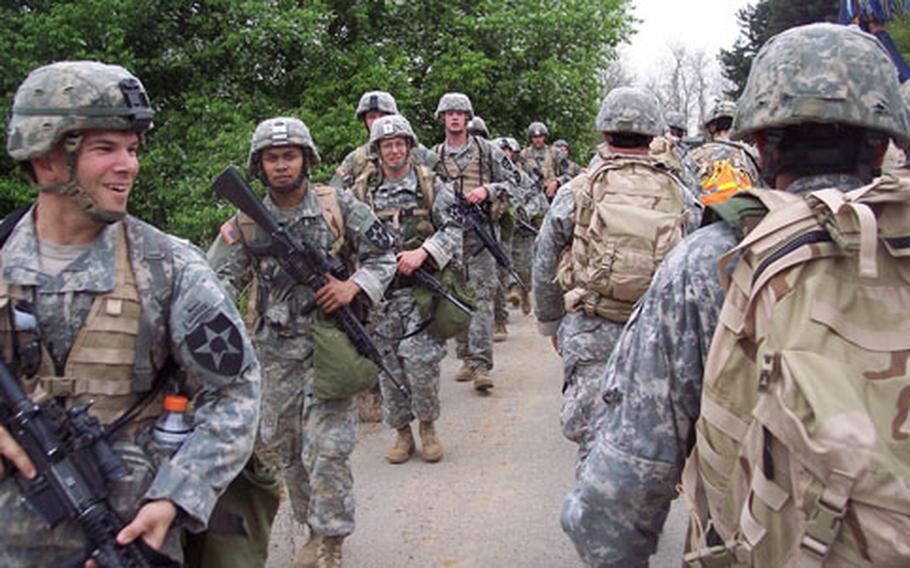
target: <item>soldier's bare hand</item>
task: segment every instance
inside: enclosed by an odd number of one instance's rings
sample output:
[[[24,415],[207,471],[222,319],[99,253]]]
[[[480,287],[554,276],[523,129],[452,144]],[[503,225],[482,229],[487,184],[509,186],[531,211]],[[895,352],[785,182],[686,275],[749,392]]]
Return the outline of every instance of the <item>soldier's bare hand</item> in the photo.
[[[0,454],[11,462],[26,478],[30,479],[34,478],[37,473],[34,466],[21,446],[17,443],[9,432],[2,426],[0,426]],[[0,460],[0,477],[4,476],[3,466],[3,462]]]
[[[465,196],[466,201],[471,204],[479,204],[485,202],[489,196],[489,192],[485,186],[479,186],[475,188]]]
[[[411,250],[398,252],[396,256],[397,260],[398,271],[402,274],[406,276],[410,275],[421,266],[428,256],[427,251],[421,247]]]
[[[339,280],[330,274],[326,274],[327,284],[315,293],[315,298],[319,306],[323,309],[325,313],[331,313],[348,305],[361,289],[357,284],[349,280]]]
[[[156,550],[160,550],[164,542],[167,532],[177,515],[177,508],[173,503],[167,500],[156,500],[143,505],[137,513],[134,519],[119,532],[115,539],[119,545],[126,545],[140,537],[151,547]],[[87,560],[83,568],[98,568],[95,560]]]
[[[558,181],[556,180],[551,180],[546,183],[545,188],[545,192],[548,198],[552,198],[555,194],[559,186]]]

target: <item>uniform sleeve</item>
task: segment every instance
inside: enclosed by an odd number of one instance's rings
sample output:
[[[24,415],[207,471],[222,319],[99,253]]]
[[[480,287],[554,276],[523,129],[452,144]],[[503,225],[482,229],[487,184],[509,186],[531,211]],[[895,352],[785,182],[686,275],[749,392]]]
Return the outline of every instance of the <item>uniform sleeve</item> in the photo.
[[[547,336],[555,335],[564,314],[563,292],[558,283],[554,282],[559,261],[563,252],[570,244],[574,228],[575,197],[570,186],[564,186],[559,189],[545,217],[536,240],[536,252],[533,260],[532,273],[535,313],[538,323],[538,329],[541,334]]]
[[[338,201],[343,216],[347,241],[353,246],[357,268],[350,280],[356,283],[367,295],[373,303],[378,303],[387,287],[396,273],[397,267],[393,247],[393,239],[383,224],[366,204],[359,201],[349,192],[337,191]]]
[[[654,552],[688,451],[688,441],[698,415],[704,364],[723,300],[723,291],[715,271],[716,259],[736,242],[726,225],[716,224],[692,234],[669,254],[655,275],[655,279],[628,322],[608,364],[602,386],[606,408],[598,426],[597,439],[580,472],[577,485],[564,501],[561,519],[563,530],[569,535],[582,558],[591,565],[646,566],[650,555]]]
[[[329,183],[329,184],[337,189],[347,190],[354,185],[353,168],[353,157],[356,150],[347,154],[340,165],[336,170]]]
[[[260,367],[234,304],[200,254],[186,250],[175,254],[175,282],[169,314],[169,328],[172,354],[187,375],[187,381],[194,393],[193,430],[173,457],[162,464],[145,497],[150,500],[166,498],[176,504],[187,516],[190,530],[197,531],[204,528],[219,496],[239,473],[251,454],[255,437],[260,403]]]
[[[231,297],[235,300],[249,283],[252,275],[249,258],[242,244],[240,232],[234,217],[222,225],[219,235],[214,240],[207,253],[207,259],[208,263]]]
[[[443,182],[437,176],[434,181],[435,186],[432,216],[436,232],[432,235],[421,245],[432,257],[438,267],[442,269],[455,257],[462,251],[463,236],[463,226],[450,214],[451,208],[455,201],[454,193],[449,185]]]

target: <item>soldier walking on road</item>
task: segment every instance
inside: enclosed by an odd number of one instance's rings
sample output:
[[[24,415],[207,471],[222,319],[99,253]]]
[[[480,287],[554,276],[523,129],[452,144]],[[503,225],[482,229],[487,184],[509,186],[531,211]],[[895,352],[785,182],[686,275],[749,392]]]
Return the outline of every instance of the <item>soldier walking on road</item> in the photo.
[[[106,425],[121,423],[123,428],[107,430],[108,442],[130,471],[106,487],[110,506],[127,524],[116,537],[121,546],[138,538],[176,560],[182,560],[181,529],[204,530],[219,494],[239,472],[252,451],[260,397],[259,366],[233,303],[196,248],[127,214],[127,202],[139,172],[139,152],[154,115],[141,81],[120,66],[84,61],[54,63],[32,71],[15,94],[8,123],[7,150],[39,193],[35,204],[2,224],[10,229],[0,250],[0,354],[35,403],[57,401],[68,408],[94,400],[87,413]],[[92,550],[76,520],[66,518],[52,529],[28,506],[10,467],[26,478],[35,478],[35,467],[7,430],[0,426],[0,566],[66,566]],[[152,432],[166,393],[194,398],[193,428],[178,447],[161,446]],[[62,462],[59,453],[47,459]],[[133,410],[139,413],[121,422]],[[59,481],[70,484],[76,476]]]
[[[534,263],[534,303],[540,334],[550,337],[564,364],[564,403],[560,418],[564,435],[579,446],[579,465],[585,458],[593,441],[600,381],[605,365],[638,297],[646,290],[655,268],[667,252],[689,231],[694,230],[701,221],[700,208],[680,180],[649,154],[652,138],[666,131],[659,103],[652,93],[638,88],[616,88],[604,98],[595,124],[606,140],[596,166],[560,188],[541,226]],[[612,271],[603,271],[602,266],[612,266]]]
[[[440,414],[439,388],[440,364],[446,353],[444,340],[435,335],[431,320],[438,315],[422,310],[418,295],[427,292],[407,280],[420,267],[433,273],[447,270],[460,272],[463,230],[450,212],[455,199],[451,189],[429,169],[411,164],[409,153],[418,142],[408,121],[399,114],[378,119],[373,125],[370,138],[373,153],[379,157],[379,169],[365,171],[355,182],[354,193],[360,200],[368,204],[393,236],[397,253],[398,275],[387,292],[374,335],[384,353],[388,365],[402,383],[410,386],[412,394],[409,400],[384,375],[381,380],[384,422],[397,431],[397,439],[385,458],[395,465],[407,461],[416,449],[410,422],[418,418],[422,457],[429,462],[437,462],[443,458],[443,449],[436,433],[435,424]]]
[[[252,282],[250,296],[254,311],[253,339],[263,366],[264,386],[260,439],[264,455],[277,453],[296,520],[309,528],[311,538],[294,559],[297,566],[308,566],[316,556],[321,566],[341,566],[342,540],[354,531],[353,481],[350,460],[357,434],[357,409],[352,397],[325,399],[314,395],[314,382],[329,379],[315,375],[314,362],[320,355],[313,334],[327,325],[323,316],[361,299],[378,302],[396,270],[391,238],[371,210],[348,193],[329,186],[309,183],[308,170],[320,159],[309,131],[302,121],[285,116],[265,120],[254,130],[249,156],[249,173],[269,187],[263,204],[293,238],[303,239],[357,268],[349,278],[343,280],[327,274],[328,284],[316,292],[291,280],[274,258],[257,254],[266,235],[242,212],[225,223],[209,251],[209,262],[235,298]]]
[[[474,114],[470,99],[462,93],[446,93],[441,97],[436,110],[436,117],[444,124],[445,140],[431,149],[439,160],[435,170],[441,178],[451,184],[453,191],[463,196],[468,203],[483,205],[489,212],[491,220],[489,230],[498,235],[496,223],[513,191],[514,167],[501,151],[485,139],[469,135],[466,129],[467,123]],[[473,381],[474,388],[479,391],[487,391],[495,386],[489,374],[493,366],[493,298],[497,285],[495,260],[473,231],[464,235],[463,258],[468,286],[475,292],[476,304],[469,331],[457,337],[457,354],[463,365],[456,374],[457,381]]]

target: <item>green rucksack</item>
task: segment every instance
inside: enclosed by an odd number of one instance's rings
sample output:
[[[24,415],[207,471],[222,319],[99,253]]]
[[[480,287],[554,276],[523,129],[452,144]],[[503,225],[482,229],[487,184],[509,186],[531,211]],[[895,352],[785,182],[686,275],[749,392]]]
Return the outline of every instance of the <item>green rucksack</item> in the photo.
[[[693,510],[687,564],[699,566],[735,565],[740,566],[910,566],[910,383],[910,184],[889,176],[854,191],[820,190],[801,196],[778,191],[752,190],[729,200],[754,216],[757,203],[770,211],[719,264],[719,273],[728,290],[707,359],[695,448],[683,472],[683,494]],[[735,260],[733,272],[724,270]]]
[[[314,370],[313,393],[317,398],[326,399],[348,398],[373,387],[376,383],[380,368],[370,359],[360,354],[346,334],[327,316],[319,310],[315,310],[310,320],[310,328],[314,345]]]
[[[466,314],[449,301],[433,294],[427,289],[421,286],[414,286],[412,290],[422,318],[427,319],[432,318],[428,326],[429,334],[439,341],[443,342],[467,330],[471,321],[471,316]],[[473,309],[476,307],[474,294],[466,285],[464,278],[459,272],[453,269],[448,268],[437,274],[439,280],[454,296]]]

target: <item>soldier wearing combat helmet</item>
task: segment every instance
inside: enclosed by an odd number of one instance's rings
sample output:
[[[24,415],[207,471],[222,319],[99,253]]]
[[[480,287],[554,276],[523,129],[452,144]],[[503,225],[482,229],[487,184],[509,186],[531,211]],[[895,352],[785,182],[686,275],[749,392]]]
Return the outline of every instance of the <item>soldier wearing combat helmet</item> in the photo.
[[[469,135],[467,131],[467,123],[474,115],[472,103],[464,93],[445,93],[440,99],[436,111],[436,117],[445,127],[445,140],[432,148],[432,152],[439,158],[434,171],[445,181],[451,184],[453,191],[463,196],[467,202],[497,209],[504,209],[507,198],[514,193],[513,182],[517,173],[512,164],[499,149],[485,139]],[[469,331],[457,337],[457,354],[463,365],[454,378],[460,381],[473,381],[475,390],[484,391],[494,387],[490,372],[493,366],[492,338],[493,332],[493,299],[497,280],[489,277],[496,272],[494,257],[483,246],[479,238],[472,232],[464,235],[464,257],[468,286],[476,293],[476,304]]]
[[[209,261],[234,298],[250,285],[253,339],[263,367],[265,385],[259,434],[263,452],[277,453],[296,520],[309,528],[310,541],[297,552],[296,565],[305,565],[318,557],[321,566],[340,566],[342,541],[354,531],[353,481],[349,459],[356,439],[357,409],[352,396],[320,399],[316,385],[327,378],[316,375],[314,361],[320,359],[320,348],[313,336],[325,326],[325,315],[350,304],[357,298],[377,303],[396,270],[390,236],[369,208],[347,192],[325,185],[310,183],[307,172],[320,158],[307,126],[295,117],[276,117],[261,122],[253,133],[249,157],[249,173],[269,188],[263,205],[293,238],[306,240],[350,266],[357,260],[356,270],[346,280],[327,274],[328,284],[314,293],[308,287],[292,282],[275,259],[260,253],[262,242],[269,237],[241,212],[225,223],[209,251]]]
[[[138,155],[146,132],[152,127],[153,111],[141,82],[123,67],[88,61],[56,62],[32,71],[16,91],[8,123],[7,150],[38,191],[36,204],[9,216],[2,225],[10,228],[0,250],[0,354],[34,402],[62,403],[67,407],[94,400],[88,412],[106,426],[119,421],[125,428],[111,430],[109,442],[129,466],[128,473],[111,481],[106,490],[109,504],[127,524],[116,537],[121,545],[139,538],[179,562],[181,529],[203,530],[217,498],[246,462],[253,445],[259,402],[259,366],[233,303],[195,248],[127,214],[127,201],[139,172]],[[4,428],[0,426],[0,510],[0,564],[7,566],[57,566],[93,551],[76,521],[68,518],[51,528],[27,505],[8,465],[28,479],[36,475],[35,467]],[[163,447],[152,436],[153,425],[162,411],[164,393],[179,393],[195,400],[193,429],[176,449]],[[161,372],[172,358],[185,373]],[[138,413],[125,417],[135,403]]]
[[[646,566],[658,539],[695,433],[693,429],[700,410],[705,363],[726,294],[717,273],[717,260],[742,240],[742,227],[733,220],[716,222],[691,234],[665,258],[617,344],[615,357],[611,358],[602,381],[605,408],[593,447],[584,465],[576,487],[565,499],[561,524],[588,565]],[[845,191],[862,186],[880,164],[888,136],[904,143],[910,138],[910,126],[900,100],[893,64],[875,38],[853,28],[824,23],[790,29],[770,39],[756,55],[734,119],[733,138],[754,137],[761,153],[762,175],[773,188],[795,194],[829,188]],[[724,552],[723,537],[718,536],[719,553]],[[850,534],[869,534],[859,527]]]
[[[435,424],[440,414],[439,388],[440,364],[446,353],[444,337],[439,337],[433,324],[439,313],[431,313],[425,300],[432,301],[425,289],[417,287],[407,279],[418,268],[440,275],[445,269],[459,275],[462,246],[462,226],[450,215],[454,197],[451,188],[425,166],[413,166],[408,157],[417,140],[408,121],[398,114],[377,119],[371,130],[370,141],[373,153],[379,157],[379,169],[366,171],[355,183],[353,190],[358,199],[369,204],[394,237],[397,254],[397,277],[388,291],[374,336],[386,356],[386,362],[401,382],[411,386],[411,398],[403,396],[387,377],[380,378],[383,398],[383,414],[385,423],[397,432],[396,441],[385,457],[390,463],[397,464],[407,461],[416,449],[410,424],[415,418],[419,421],[420,453],[425,461],[436,462],[443,458],[443,449],[436,432]]]
[[[533,272],[534,305],[540,334],[549,337],[564,363],[563,407],[560,415],[563,434],[578,445],[579,464],[586,458],[592,444],[599,401],[598,391],[601,375],[635,300],[646,288],[654,269],[641,270],[643,258],[645,266],[660,261],[659,251],[673,245],[688,230],[694,230],[700,222],[700,209],[677,177],[650,154],[649,143],[666,130],[657,97],[642,88],[623,87],[612,90],[604,99],[595,122],[605,139],[595,164],[559,190],[546,215],[536,242]],[[595,223],[590,220],[626,217],[635,212],[636,223],[623,228],[624,223]],[[658,242],[653,235],[656,226],[658,235],[665,231],[668,238]],[[612,272],[597,268],[612,263]]]

